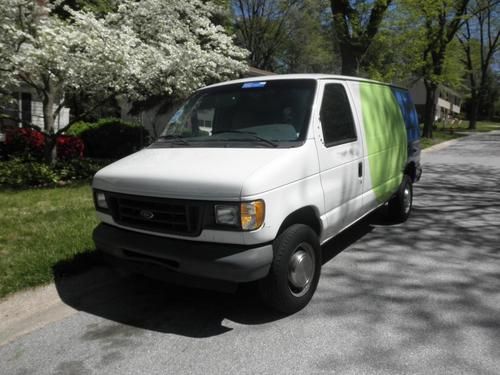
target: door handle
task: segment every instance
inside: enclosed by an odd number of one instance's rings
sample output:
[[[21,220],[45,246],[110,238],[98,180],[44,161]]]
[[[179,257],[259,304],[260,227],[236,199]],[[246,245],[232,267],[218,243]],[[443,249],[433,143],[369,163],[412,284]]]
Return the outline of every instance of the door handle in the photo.
[[[363,175],[363,167],[362,162],[359,162],[358,165],[358,176],[360,179]]]

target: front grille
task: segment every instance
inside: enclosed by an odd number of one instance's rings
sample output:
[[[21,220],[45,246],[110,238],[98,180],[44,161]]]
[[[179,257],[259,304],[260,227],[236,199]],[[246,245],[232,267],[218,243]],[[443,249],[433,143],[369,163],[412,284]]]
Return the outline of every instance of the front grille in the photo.
[[[203,211],[203,206],[195,201],[183,200],[176,200],[161,198],[155,198],[111,193],[108,197],[113,218],[118,224],[145,230],[171,234],[175,234],[193,236],[199,235],[201,231],[201,226]]]

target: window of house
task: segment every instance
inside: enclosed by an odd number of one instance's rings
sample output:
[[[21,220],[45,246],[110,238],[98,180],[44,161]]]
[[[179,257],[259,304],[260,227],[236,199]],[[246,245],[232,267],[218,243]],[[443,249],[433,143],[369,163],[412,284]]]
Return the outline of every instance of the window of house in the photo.
[[[32,97],[30,93],[24,93],[24,91],[21,95],[21,117],[23,122],[30,123],[32,122]]]
[[[325,144],[328,147],[339,144],[351,142],[357,140],[353,117],[348,98],[344,87],[340,84],[327,84],[325,87],[321,107],[320,116]]]

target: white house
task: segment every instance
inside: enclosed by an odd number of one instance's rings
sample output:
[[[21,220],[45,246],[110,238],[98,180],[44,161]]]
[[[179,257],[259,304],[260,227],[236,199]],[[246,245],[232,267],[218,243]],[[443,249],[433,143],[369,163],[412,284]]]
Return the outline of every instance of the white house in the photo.
[[[435,120],[442,120],[459,115],[461,111],[462,98],[461,95],[449,88],[443,85],[439,85],[437,91],[435,106],[436,107],[435,114]],[[422,119],[424,111],[426,99],[426,89],[422,78],[409,88],[409,90],[420,118]]]
[[[31,124],[42,129],[44,129],[42,99],[37,94],[33,88],[21,86],[14,96],[15,96],[15,102],[6,109],[3,112],[11,118],[19,119],[18,121],[10,119],[4,119],[0,118],[0,132],[3,132],[6,128],[21,127],[23,123]],[[56,131],[66,126],[69,122],[70,109],[64,106],[55,120],[54,126]],[[54,110],[56,110],[57,106],[54,106]]]

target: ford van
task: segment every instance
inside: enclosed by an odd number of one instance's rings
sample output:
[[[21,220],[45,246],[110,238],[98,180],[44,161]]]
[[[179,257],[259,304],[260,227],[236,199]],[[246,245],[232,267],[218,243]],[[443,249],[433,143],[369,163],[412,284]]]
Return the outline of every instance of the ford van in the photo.
[[[387,204],[389,214],[394,221],[403,222],[409,217],[412,207],[413,185],[421,176],[418,120],[407,89],[379,82],[344,76],[304,75],[276,75],[219,83],[198,90],[182,105],[168,122],[161,136],[151,145],[100,170],[93,179],[94,202],[100,222],[93,235],[96,247],[109,255],[134,262],[159,264],[165,272],[190,275],[206,279],[241,283],[257,281],[264,301],[277,310],[292,314],[306,306],[315,292],[321,272],[321,245],[335,237],[340,232],[380,206]]]

